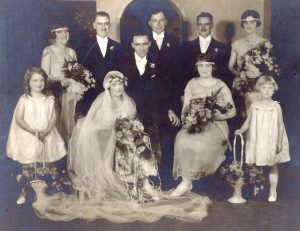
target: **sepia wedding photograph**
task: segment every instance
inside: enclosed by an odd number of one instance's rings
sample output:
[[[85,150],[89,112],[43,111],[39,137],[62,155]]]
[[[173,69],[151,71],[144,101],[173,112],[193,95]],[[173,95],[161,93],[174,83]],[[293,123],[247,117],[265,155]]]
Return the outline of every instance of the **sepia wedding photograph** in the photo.
[[[109,231],[195,230],[218,231],[299,231],[300,195],[300,155],[300,45],[300,2],[296,0],[43,0],[0,0],[0,47],[1,51],[0,62],[0,149],[0,230],[7,231],[98,230]]]

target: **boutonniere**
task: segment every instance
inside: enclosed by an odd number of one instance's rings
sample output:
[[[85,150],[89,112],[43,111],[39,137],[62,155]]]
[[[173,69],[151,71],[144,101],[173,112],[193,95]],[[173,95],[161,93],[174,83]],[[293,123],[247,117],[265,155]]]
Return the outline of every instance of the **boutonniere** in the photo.
[[[114,46],[110,46],[110,48],[109,48],[111,51],[114,50]]]
[[[154,69],[155,68],[155,64],[153,63],[149,63],[150,68]]]
[[[217,52],[218,52],[218,48],[215,48],[214,51]]]
[[[167,48],[168,47],[171,47],[171,44],[170,43],[166,43]]]

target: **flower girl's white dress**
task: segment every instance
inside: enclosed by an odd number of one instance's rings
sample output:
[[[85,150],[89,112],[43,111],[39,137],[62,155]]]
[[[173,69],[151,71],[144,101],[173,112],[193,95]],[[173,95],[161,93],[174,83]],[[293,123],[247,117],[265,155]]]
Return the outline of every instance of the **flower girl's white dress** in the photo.
[[[52,129],[42,142],[34,135],[23,129],[16,123],[16,113],[21,104],[24,104],[24,120],[31,128],[39,130],[45,129],[48,127],[54,108],[54,97],[52,96],[47,97],[45,96],[40,99],[38,99],[28,96],[23,95],[20,98],[15,109],[12,120],[7,143],[7,156],[23,164],[28,164],[36,162],[52,162],[60,159],[66,155],[66,151],[63,140],[55,127]]]
[[[271,166],[278,163],[286,162],[290,160],[288,138],[285,129],[282,144],[282,149],[280,153],[276,153],[277,142],[278,138],[278,107],[280,107],[276,101],[273,102],[269,105],[265,105],[258,101],[253,103],[251,108],[252,112],[249,130],[248,131],[246,141],[246,163],[254,163],[259,166]]]

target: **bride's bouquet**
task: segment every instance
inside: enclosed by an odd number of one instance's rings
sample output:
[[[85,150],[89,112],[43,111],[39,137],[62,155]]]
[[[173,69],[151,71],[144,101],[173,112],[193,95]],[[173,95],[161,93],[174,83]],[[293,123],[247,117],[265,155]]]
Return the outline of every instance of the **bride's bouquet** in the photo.
[[[128,148],[129,147],[135,151],[137,155],[143,155],[146,159],[150,157],[152,153],[151,148],[150,140],[148,135],[144,132],[144,128],[142,123],[139,120],[135,119],[131,119],[124,117],[126,118],[120,118],[116,120],[116,124],[115,126],[117,141],[116,139],[116,144],[118,148],[125,152]]]
[[[115,130],[116,132],[116,142],[115,165],[115,170],[126,186],[129,197],[128,199],[143,203],[158,199],[158,197],[160,190],[160,182],[157,186],[149,184],[150,179],[148,178],[151,176],[159,177],[156,159],[152,151],[149,136],[144,132],[144,128],[141,122],[136,119],[120,118],[116,120]]]
[[[67,91],[70,92],[77,94],[83,95],[84,92],[91,88],[95,88],[96,84],[96,80],[93,77],[92,73],[88,70],[81,64],[73,60],[74,61],[69,61],[65,60],[65,62],[63,66],[63,71],[65,78],[73,80],[68,84]]]
[[[268,41],[263,41],[251,49],[247,51],[247,53],[243,56],[241,60],[242,62],[240,70],[240,77],[241,79],[237,85],[238,86],[234,86],[234,89],[241,93],[252,92],[256,83],[257,79],[263,75],[268,75],[274,77],[279,76],[280,72],[279,66],[276,58],[273,51],[273,45]]]
[[[229,102],[222,103],[218,101],[217,96],[218,92],[214,95],[190,100],[190,102],[189,106],[185,111],[182,116],[182,125],[184,129],[186,129],[189,134],[199,133],[203,132],[206,127],[212,122],[215,120],[214,115],[218,109],[222,114],[228,113],[226,112],[233,107]]]

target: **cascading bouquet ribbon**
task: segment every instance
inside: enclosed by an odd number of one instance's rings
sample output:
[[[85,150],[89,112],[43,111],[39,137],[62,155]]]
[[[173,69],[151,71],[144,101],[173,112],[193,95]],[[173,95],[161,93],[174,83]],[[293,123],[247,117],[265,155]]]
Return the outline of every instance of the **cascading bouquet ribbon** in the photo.
[[[136,119],[120,118],[116,120],[115,130],[116,132],[116,142],[115,165],[115,170],[123,181],[127,189],[129,195],[129,199],[142,203],[148,202],[156,199],[160,191],[160,181],[156,159],[151,149],[151,145],[149,137],[144,131],[144,127],[140,121]],[[158,177],[158,186],[150,185],[149,180],[150,182],[149,176],[153,176]]]
[[[214,95],[208,96],[201,98],[191,99],[188,107],[182,115],[182,125],[184,129],[186,129],[189,134],[199,133],[203,132],[208,125],[215,120],[214,115],[217,110],[223,114],[228,113],[226,112],[234,106],[228,102],[222,103],[218,101],[218,94],[222,88]]]
[[[257,79],[263,75],[268,75],[274,77],[279,76],[280,70],[277,59],[274,54],[273,45],[268,41],[263,41],[251,49],[247,51],[245,55],[241,59],[242,63],[240,69],[240,79],[233,87],[234,90],[241,94],[248,92],[252,92],[256,83]]]
[[[67,90],[68,92],[77,94],[82,95],[86,91],[91,88],[95,88],[96,86],[96,81],[93,77],[92,73],[88,70],[81,64],[75,61],[74,60],[70,61],[65,60],[65,62],[63,66],[63,72],[66,79],[70,79],[74,81],[70,81],[66,80],[61,82],[64,86],[63,82],[67,82],[68,83]]]
[[[138,155],[143,155],[146,159],[150,158],[152,154],[150,140],[148,135],[144,132],[144,128],[142,123],[139,120],[135,119],[130,119],[126,117],[124,118],[120,118],[116,120],[116,123],[115,128],[117,140],[116,141],[116,146],[125,153],[128,149],[128,145],[131,144],[130,147],[134,149]]]

